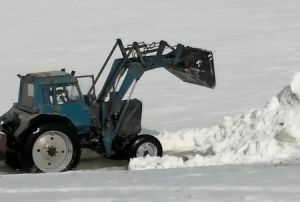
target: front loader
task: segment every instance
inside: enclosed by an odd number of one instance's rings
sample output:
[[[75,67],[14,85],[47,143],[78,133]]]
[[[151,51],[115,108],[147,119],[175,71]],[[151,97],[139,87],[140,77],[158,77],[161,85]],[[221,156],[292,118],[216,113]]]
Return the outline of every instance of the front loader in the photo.
[[[74,71],[68,73],[64,70],[47,72],[31,73],[24,76],[18,75],[20,79],[19,98],[10,110],[0,117],[0,158],[13,168],[26,172],[57,172],[69,170],[76,167],[80,159],[81,148],[89,148],[103,155],[108,158],[127,159],[135,157],[154,156],[162,156],[163,152],[162,147],[158,139],[148,134],[140,134],[141,130],[142,104],[140,100],[131,98],[136,84],[145,72],[158,68],[164,68],[182,80],[194,84],[211,88],[215,87],[215,78],[213,56],[212,52],[179,44],[171,47],[166,41],[148,44],[135,42],[125,48],[118,38],[112,49],[96,77],[92,75],[76,76]],[[121,50],[122,57],[115,59],[100,92],[96,94],[95,87],[117,47]],[[81,85],[81,81],[90,81],[88,88]]]

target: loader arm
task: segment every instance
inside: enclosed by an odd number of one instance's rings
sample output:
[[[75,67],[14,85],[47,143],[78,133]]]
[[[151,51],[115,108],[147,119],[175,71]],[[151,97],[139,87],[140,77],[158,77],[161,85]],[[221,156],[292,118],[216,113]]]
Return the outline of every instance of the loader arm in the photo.
[[[137,80],[142,76],[144,72],[158,68],[164,68],[184,81],[206,87],[214,88],[216,83],[215,78],[213,58],[212,52],[196,48],[186,47],[181,44],[179,44],[175,47],[170,46],[166,41],[162,41],[148,45],[144,43],[139,43],[135,42],[126,48],[123,47],[121,40],[117,40],[116,44],[120,44],[119,46],[123,55],[123,58],[115,59],[109,74],[103,87],[102,90],[98,96],[96,102],[102,102],[115,85],[119,78],[128,70],[126,77],[124,80],[125,89],[130,79]],[[163,53],[169,50],[172,50],[167,53]],[[130,57],[131,54],[134,57]],[[126,89],[128,90],[130,86]]]
[[[113,47],[113,48],[96,78],[95,82],[91,88],[92,89],[100,77],[105,67],[117,46],[120,48],[123,58],[115,59],[101,91],[93,103],[101,106],[101,121],[102,139],[104,143],[107,154],[110,154],[112,140],[116,136],[125,116],[131,94],[134,89],[136,83],[146,71],[152,70],[158,68],[164,68],[185,82],[207,87],[214,88],[216,83],[215,78],[213,56],[211,51],[190,47],[179,44],[176,46],[170,46],[167,42],[163,41],[156,43],[148,44],[135,42],[125,48],[119,38]],[[127,105],[122,107],[122,101],[124,97],[130,89]],[[116,124],[112,124],[112,116],[118,114],[118,120]],[[103,103],[109,103],[109,105],[103,105]]]

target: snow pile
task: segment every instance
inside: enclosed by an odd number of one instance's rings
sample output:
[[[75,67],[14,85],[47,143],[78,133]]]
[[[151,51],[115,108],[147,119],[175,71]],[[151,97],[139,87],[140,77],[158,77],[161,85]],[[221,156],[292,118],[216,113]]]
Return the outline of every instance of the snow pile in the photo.
[[[290,85],[282,90],[277,96],[272,98],[264,109],[260,109],[252,110],[244,115],[233,118],[229,117],[224,117],[224,122],[220,125],[202,129],[191,129],[175,132],[163,132],[158,137],[161,142],[166,155],[162,158],[154,157],[138,158],[130,160],[129,169],[135,169],[173,168],[180,167],[205,166],[230,164],[276,163],[295,161],[300,157],[300,77],[300,73],[297,73]]]

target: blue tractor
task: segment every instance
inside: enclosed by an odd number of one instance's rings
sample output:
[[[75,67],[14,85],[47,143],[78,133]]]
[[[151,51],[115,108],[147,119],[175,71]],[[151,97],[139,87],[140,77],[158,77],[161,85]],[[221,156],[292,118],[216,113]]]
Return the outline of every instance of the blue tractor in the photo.
[[[13,168],[26,172],[58,172],[73,169],[80,161],[81,148],[89,148],[109,158],[127,159],[136,157],[151,156],[162,156],[163,152],[162,147],[158,139],[151,135],[141,134],[142,102],[137,99],[132,99],[131,96],[136,84],[143,74],[147,71],[162,67],[184,81],[211,88],[215,88],[215,78],[213,56],[211,51],[181,45],[171,46],[165,41],[148,44],[135,42],[125,48],[118,38],[110,53],[96,77],[92,75],[80,76],[75,76],[75,72],[67,73],[65,70],[35,73],[31,73],[24,76],[18,75],[20,79],[20,85],[18,102],[14,104],[10,110],[0,117],[0,158]],[[122,57],[114,60],[100,93],[96,94],[95,86],[117,47],[121,50]],[[90,85],[81,86],[81,81],[90,80]]]

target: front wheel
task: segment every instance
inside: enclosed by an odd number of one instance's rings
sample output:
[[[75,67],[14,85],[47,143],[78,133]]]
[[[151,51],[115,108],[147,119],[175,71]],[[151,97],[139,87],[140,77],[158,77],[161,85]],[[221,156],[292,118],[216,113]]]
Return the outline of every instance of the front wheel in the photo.
[[[161,157],[163,154],[163,152],[161,144],[158,139],[153,136],[149,135],[139,135],[134,141],[131,148],[131,152],[130,157],[133,158],[144,157],[149,155],[150,156],[157,156]]]
[[[23,149],[21,153],[21,162],[22,166],[25,171],[34,172],[58,172],[65,171],[69,170],[73,168],[78,164],[80,157],[80,148],[79,143],[72,129],[68,125],[52,124],[47,124],[37,128],[30,136],[29,136],[25,142]]]

